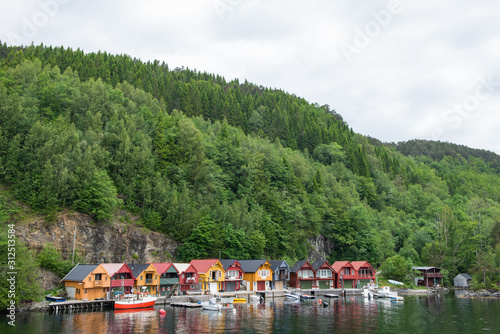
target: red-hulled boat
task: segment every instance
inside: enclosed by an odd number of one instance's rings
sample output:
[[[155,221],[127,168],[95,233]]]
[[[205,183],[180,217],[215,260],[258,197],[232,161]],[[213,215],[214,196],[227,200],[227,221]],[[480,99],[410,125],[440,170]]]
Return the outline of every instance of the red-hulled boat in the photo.
[[[114,302],[114,310],[121,310],[136,309],[153,307],[157,299],[156,297],[153,297],[146,294],[138,294],[131,297],[125,297]]]

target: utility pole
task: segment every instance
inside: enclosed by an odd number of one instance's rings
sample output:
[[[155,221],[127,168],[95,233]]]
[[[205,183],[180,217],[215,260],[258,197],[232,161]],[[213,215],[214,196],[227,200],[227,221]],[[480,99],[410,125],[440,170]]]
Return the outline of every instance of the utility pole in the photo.
[[[75,252],[75,248],[76,238],[77,227],[75,225],[74,233],[73,248],[72,264],[74,265]]]

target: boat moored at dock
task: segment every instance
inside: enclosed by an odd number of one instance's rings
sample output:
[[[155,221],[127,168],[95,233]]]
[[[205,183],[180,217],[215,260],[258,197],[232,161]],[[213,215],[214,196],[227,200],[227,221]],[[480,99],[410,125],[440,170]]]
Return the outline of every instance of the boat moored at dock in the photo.
[[[158,298],[153,297],[146,294],[142,294],[130,295],[124,296],[122,299],[116,300],[114,304],[114,308],[119,310],[128,309],[136,309],[153,307]]]

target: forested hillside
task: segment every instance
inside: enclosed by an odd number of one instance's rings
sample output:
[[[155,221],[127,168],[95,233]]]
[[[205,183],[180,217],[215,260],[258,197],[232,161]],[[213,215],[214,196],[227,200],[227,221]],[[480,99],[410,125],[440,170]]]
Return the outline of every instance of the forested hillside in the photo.
[[[144,226],[164,233],[183,243],[179,250],[179,260],[216,257],[246,259],[261,258],[296,260],[307,258],[310,247],[308,240],[321,234],[334,244],[329,260],[367,260],[377,267],[383,263],[388,271],[400,265],[434,265],[444,267],[451,278],[458,272],[474,272],[476,281],[488,284],[499,281],[497,269],[500,265],[500,181],[497,155],[490,152],[485,156],[472,149],[426,155],[417,142],[398,146],[386,145],[353,132],[338,114],[328,106],[320,106],[288,93],[236,81],[229,82],[219,76],[182,68],[170,69],[165,63],[141,61],[125,55],[87,54],[79,50],[38,46],[20,48],[3,45],[0,50],[0,182],[19,199],[36,209],[49,214],[66,207],[93,215],[95,219],[112,223],[115,210],[121,207],[142,216]]]

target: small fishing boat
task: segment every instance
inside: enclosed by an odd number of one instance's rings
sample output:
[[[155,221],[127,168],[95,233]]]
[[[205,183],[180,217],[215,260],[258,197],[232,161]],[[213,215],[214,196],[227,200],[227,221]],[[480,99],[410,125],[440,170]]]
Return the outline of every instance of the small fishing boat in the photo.
[[[396,294],[395,296],[389,296],[389,299],[392,301],[404,301],[404,298],[403,297]]]
[[[285,293],[285,297],[289,299],[293,299],[300,300],[301,296],[302,295],[295,292],[290,292],[292,293]]]
[[[315,296],[313,296],[306,294],[302,294],[300,297],[301,300],[309,300],[316,299]]]
[[[219,311],[227,309],[233,309],[233,304],[231,303],[223,303],[219,302],[216,298],[212,298],[208,300],[210,301],[204,301],[200,303],[202,307],[204,310],[215,311]]]
[[[247,301],[247,299],[243,298],[234,298],[233,301],[233,303],[246,303]]]
[[[66,298],[64,297],[59,297],[50,295],[46,295],[45,298],[47,301],[54,302],[62,302],[66,301]]]
[[[136,309],[153,307],[157,299],[156,297],[153,297],[143,293],[140,293],[135,295],[126,297],[122,295],[121,299],[115,301],[114,305],[114,309],[120,310],[127,309]]]
[[[220,304],[214,304],[207,302],[203,302],[201,303],[203,310],[216,311],[220,311],[222,308]]]
[[[331,294],[324,294],[324,297],[327,298],[339,298],[339,295]]]
[[[390,287],[386,286],[384,286],[380,289],[376,290],[372,292],[374,297],[379,298],[387,298],[396,301],[403,301],[403,298],[400,296],[398,296],[397,292],[394,292],[390,290]]]
[[[404,283],[402,282],[397,281],[393,280],[388,280],[389,283],[395,285],[404,285]]]

